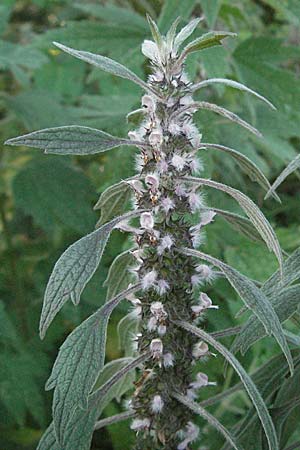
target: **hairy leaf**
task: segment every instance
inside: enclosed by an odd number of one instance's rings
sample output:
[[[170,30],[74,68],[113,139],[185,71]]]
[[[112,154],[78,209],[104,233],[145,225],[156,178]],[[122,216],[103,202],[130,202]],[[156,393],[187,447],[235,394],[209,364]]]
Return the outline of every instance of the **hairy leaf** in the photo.
[[[276,256],[279,262],[280,267],[280,271],[282,274],[282,254],[279,242],[275,233],[271,226],[263,214],[260,210],[251,199],[241,192],[233,188],[223,184],[208,179],[192,177],[186,177],[182,179],[184,180],[205,185],[224,192],[230,195],[238,202],[241,207],[245,212],[251,221],[254,226],[260,234],[270,250],[272,250]]]
[[[135,145],[135,142],[125,139],[115,137],[105,132],[96,129],[74,125],[70,126],[56,127],[37,131],[21,136],[7,140],[4,144],[18,146],[22,145],[44,149],[45,153],[58,154],[84,155],[104,152],[121,145]]]
[[[89,52],[76,50],[59,43],[53,42],[56,47],[69,54],[93,65],[100,68],[105,71],[112,74],[132,81],[137,84],[145,90],[150,91],[157,96],[157,92],[153,89],[146,83],[142,80],[134,73],[132,71],[121,64],[107,57],[95,54]]]
[[[134,281],[134,277],[129,270],[130,265],[134,264],[136,261],[130,250],[122,253],[117,256],[114,260],[109,269],[107,277],[104,283],[104,286],[107,287],[107,294],[106,299],[109,300],[121,291],[127,288],[130,282]]]
[[[125,356],[131,356],[134,352],[134,346],[132,340],[133,336],[135,336],[138,330],[138,326],[139,322],[138,318],[134,312],[130,312],[122,318],[118,324],[117,329],[119,340],[119,346],[122,351],[123,349]]]
[[[285,355],[289,364],[291,375],[294,370],[292,357],[279,319],[272,305],[260,289],[249,279],[228,265],[211,256],[195,250],[185,249],[183,252],[188,255],[197,257],[205,260],[218,267],[223,272],[230,283],[239,295],[249,309],[251,309],[264,328],[267,334],[273,335]]]
[[[95,390],[102,387],[110,378],[133,361],[133,357],[124,357],[111,361],[104,366],[95,384],[94,389]],[[133,383],[135,379],[135,371],[129,371],[116,383],[112,387],[109,391],[109,396],[107,395],[106,399],[107,403],[114,399],[118,400],[119,402],[123,394],[133,387]]]
[[[198,90],[211,85],[218,84],[222,84],[251,94],[266,103],[271,109],[276,110],[275,106],[268,100],[266,98],[259,94],[255,91],[240,83],[233,80],[226,79],[222,78],[213,78],[211,79],[205,80],[200,82],[193,85],[191,89],[194,91]]]
[[[180,57],[178,60],[183,61],[188,54],[206,49],[215,46],[222,45],[222,40],[228,37],[236,37],[236,34],[234,33],[223,31],[212,31],[205,34],[191,42],[184,48]]]
[[[295,171],[300,168],[300,155],[298,155],[295,159],[291,161],[288,165],[281,173],[275,181],[272,186],[266,195],[265,198],[267,198],[274,194],[276,190],[280,185],[289,175]]]
[[[184,27],[183,27],[177,35],[174,41],[174,50],[177,51],[181,45],[194,31],[202,19],[200,18],[196,18],[192,20]]]
[[[51,423],[44,433],[42,437],[39,442],[38,446],[36,450],[61,450],[61,446],[57,443],[56,438],[56,436],[53,422],[51,422]]]
[[[88,397],[104,364],[107,324],[110,316],[115,307],[127,296],[137,291],[141,285],[135,285],[112,299],[85,321],[71,333],[61,347],[53,368],[51,375],[46,384],[46,389],[51,389],[55,388],[53,400],[53,417],[56,434],[59,443],[63,444],[65,439],[66,431],[68,424],[74,413],[77,406],[86,409],[88,405]]]
[[[210,209],[214,211],[218,214],[225,220],[234,228],[242,234],[246,236],[247,238],[256,242],[264,242],[261,236],[257,231],[250,220],[236,213],[225,210],[217,209],[219,208],[210,207]]]
[[[215,348],[231,365],[235,370],[239,376],[257,411],[259,417],[263,426],[268,442],[270,450],[279,450],[279,446],[275,428],[267,408],[259,392],[251,379],[236,358],[222,345],[213,338],[207,333],[201,329],[189,324],[188,322],[176,321],[176,324],[197,336]]]
[[[101,209],[101,216],[98,224],[101,225],[114,217],[123,213],[131,197],[132,190],[129,184],[125,180],[118,183],[107,188],[101,195],[98,201],[94,207],[94,209]]]
[[[55,265],[47,285],[44,300],[40,321],[40,334],[43,339],[47,329],[58,312],[70,297],[76,305],[80,300],[80,296],[85,286],[88,282],[95,272],[99,264],[105,247],[110,234],[114,227],[121,221],[139,215],[141,211],[136,210],[116,218],[81,239],[73,244],[64,252]]]
[[[249,176],[251,180],[256,181],[264,190],[269,190],[271,186],[269,182],[265,176],[257,166],[247,157],[241,153],[233,149],[219,144],[201,143],[199,150],[200,149],[215,149],[228,154],[237,161],[243,171]],[[275,194],[273,194],[275,199],[279,200],[278,196]]]

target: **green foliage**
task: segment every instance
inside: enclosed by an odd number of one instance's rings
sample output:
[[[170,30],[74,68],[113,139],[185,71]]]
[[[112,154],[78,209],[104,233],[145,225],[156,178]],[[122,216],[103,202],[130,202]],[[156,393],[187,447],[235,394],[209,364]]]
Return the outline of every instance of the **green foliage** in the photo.
[[[220,116],[216,120],[209,111],[198,111],[197,118],[205,142],[220,142],[226,147],[237,148],[245,158],[250,158],[272,182],[299,153],[300,90],[297,72],[299,61],[298,33],[300,12],[297,1],[207,0],[127,1],[114,1],[74,3],[67,0],[48,2],[41,0],[2,0],[0,7],[0,130],[2,143],[12,136],[28,134],[42,128],[76,125],[101,129],[117,136],[126,136],[125,115],[137,106],[139,90],[134,84],[108,73],[100,76],[94,70],[60,52],[52,44],[53,39],[75,48],[103,54],[129,67],[140,80],[145,80],[149,70],[139,52],[140,41],[149,36],[145,12],[156,18],[163,33],[180,15],[182,28],[191,15],[205,15],[205,19],[197,24],[196,33],[208,32],[212,28],[238,32],[238,39],[227,39],[226,48],[216,47],[188,56],[187,69],[201,82],[202,74],[216,78],[228,77],[235,83],[246,84],[266,97],[275,104],[277,111],[269,110],[250,96],[235,91],[236,85],[212,84],[197,92],[199,99],[224,105],[255,125],[264,135],[262,142],[229,124]],[[100,287],[116,254],[129,248],[124,236],[112,236],[107,246],[108,254],[101,259],[101,273],[94,276],[77,308],[66,303],[41,345],[36,336],[44,289],[55,260],[73,242],[91,231],[97,220],[92,204],[108,185],[133,176],[132,150],[128,148],[82,157],[41,156],[34,151],[0,145],[0,344],[2,356],[0,366],[0,448],[7,450],[33,450],[50,421],[51,396],[44,392],[44,385],[59,345],[75,326],[104,303],[106,293]],[[276,261],[260,244],[236,233],[236,228],[247,236],[257,241],[262,240],[250,221],[243,217],[235,204],[212,190],[208,196],[220,216],[230,222],[232,229],[219,218],[209,231],[206,249],[244,273],[265,283],[262,289],[284,326],[285,336],[294,335],[295,346],[299,340],[297,309],[298,285],[291,285],[300,277],[296,255],[283,264],[283,286],[279,271],[265,282],[276,268]],[[243,360],[244,365],[254,371],[252,377],[269,409],[280,439],[280,448],[284,449],[300,439],[298,428],[299,364],[293,351],[295,374],[293,379],[287,378],[288,366],[283,356],[276,356],[278,349],[270,340],[260,340],[266,331],[255,316],[246,319],[240,317],[242,346],[244,350],[251,345]],[[282,206],[269,201],[262,206],[268,221],[280,228],[278,234],[284,249],[292,253],[299,244],[299,181],[293,164],[283,176],[289,175],[279,189]],[[266,444],[255,412],[239,391],[221,400],[216,410],[219,418],[247,450],[266,449]],[[261,191],[238,172],[234,161],[218,152],[205,152],[206,174],[242,190],[246,187],[248,196],[262,204]],[[85,430],[92,440],[93,425],[101,411],[93,407],[90,411],[74,410],[66,450],[89,449],[89,445],[83,437]],[[208,313],[208,325],[212,331],[236,325],[237,302],[231,289],[220,279],[217,300],[227,314],[214,322]],[[108,329],[108,359],[130,356],[128,346],[135,324],[130,319],[119,326],[122,350],[118,350],[118,337],[114,318]],[[101,224],[125,212],[129,189],[103,193]],[[120,434],[116,425],[95,433],[92,449],[112,449]],[[121,281],[128,276],[117,263],[109,276],[107,298],[111,299],[125,288]],[[222,448],[223,437],[203,428],[203,444],[214,450]],[[62,450],[54,446],[54,429],[51,425],[38,450]],[[222,361],[217,360],[207,373],[213,377],[222,371]],[[236,375],[226,378],[228,388],[237,385]],[[122,411],[120,404],[114,403],[115,413]],[[280,286],[282,290],[277,298],[275,294]]]

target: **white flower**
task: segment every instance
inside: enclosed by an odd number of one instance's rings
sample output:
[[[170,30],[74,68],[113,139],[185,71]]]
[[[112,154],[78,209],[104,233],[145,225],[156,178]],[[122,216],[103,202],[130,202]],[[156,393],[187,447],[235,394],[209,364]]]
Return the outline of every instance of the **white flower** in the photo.
[[[162,399],[160,395],[155,395],[151,403],[151,409],[154,414],[159,414],[162,410],[164,405],[164,401]]]
[[[208,377],[205,373],[199,372],[196,376],[196,381],[191,383],[190,386],[194,389],[198,389],[211,385],[216,385],[216,382],[210,382],[208,381]]]
[[[185,438],[182,442],[178,445],[177,450],[183,450],[187,449],[189,444],[197,439],[199,434],[199,429],[196,425],[191,422],[188,422],[186,427],[186,431],[184,432]]]
[[[192,354],[194,358],[196,358],[197,359],[206,355],[209,353],[209,349],[207,344],[205,342],[201,341],[194,345]]]
[[[191,122],[187,122],[183,124],[182,130],[186,136],[189,140],[192,146],[197,149],[198,147],[199,149],[202,137],[202,136],[199,132],[196,126]]]
[[[152,193],[156,193],[158,189],[159,185],[159,179],[157,175],[155,174],[148,174],[147,176],[146,174],[145,181],[146,185],[149,187]]]
[[[130,428],[135,431],[138,431],[145,430],[149,429],[150,425],[150,420],[147,418],[143,419],[134,419],[132,423]]]
[[[152,146],[156,147],[161,145],[163,141],[163,135],[161,130],[159,129],[155,129],[150,133],[149,138],[149,142]]]
[[[154,317],[150,317],[149,321],[148,319],[147,327],[148,331],[150,331],[151,332],[156,330],[157,326],[157,319]]]
[[[183,185],[179,184],[177,184],[175,188],[175,193],[177,196],[181,198],[181,197],[185,197],[187,194]]]
[[[184,106],[186,106],[190,105],[194,103],[194,101],[191,95],[186,95],[180,99],[180,104]]]
[[[171,235],[168,234],[161,238],[159,246],[157,248],[157,252],[160,256],[166,249],[170,249],[174,243],[174,241]]]
[[[157,272],[154,270],[151,271],[144,275],[141,281],[142,287],[143,290],[147,290],[150,288],[155,286],[155,284],[157,277]]]
[[[158,280],[156,285],[155,288],[158,294],[160,295],[164,295],[170,288],[169,284],[166,280],[162,279],[161,279],[159,280]]]
[[[149,77],[151,81],[158,82],[159,82],[163,81],[164,77],[163,71],[162,73],[160,70],[155,71],[150,77]]]
[[[147,94],[142,97],[142,106],[147,108],[148,111],[152,113],[155,111],[156,107],[156,103],[153,97]]]
[[[209,211],[204,211],[201,215],[201,219],[200,226],[204,226],[210,224],[213,220],[216,215],[216,212],[212,210],[207,210]]]
[[[166,329],[167,331],[166,325],[161,324],[161,326],[160,324],[157,328],[157,331],[159,336],[164,336],[166,333]]]
[[[165,161],[165,156],[163,155],[160,160],[157,164],[157,169],[159,173],[164,173],[168,171],[168,164],[166,160]]]
[[[151,212],[145,212],[141,214],[140,219],[140,224],[142,228],[149,231],[153,229],[154,225],[154,220],[153,216]]]
[[[199,160],[198,158],[194,158],[190,160],[189,166],[192,171],[192,172],[197,173],[204,169],[203,168],[202,164]]]
[[[188,200],[191,210],[193,213],[200,209],[203,204],[203,200],[201,195],[194,192],[191,192],[188,197]]]
[[[202,280],[209,282],[213,281],[215,278],[215,274],[209,265],[203,264],[196,266],[196,270],[201,278],[202,278]]]
[[[160,359],[161,355],[162,357],[163,349],[163,345],[161,340],[159,339],[153,339],[150,344],[150,350],[152,354],[152,356],[156,359]]]
[[[182,171],[184,167],[186,164],[186,159],[180,155],[174,154],[172,158],[171,163],[176,170],[181,171]]]
[[[168,368],[173,366],[174,364],[174,358],[172,354],[170,353],[165,353],[163,356],[163,364],[165,368]]]
[[[181,130],[181,128],[179,124],[175,122],[170,122],[169,127],[168,125],[168,130],[172,135],[176,136],[180,134]]]
[[[142,53],[148,58],[155,62],[158,62],[159,60],[159,52],[156,44],[152,41],[148,40],[144,40],[143,44],[142,45]]]
[[[167,316],[167,314],[162,303],[158,301],[157,302],[153,302],[150,307],[150,310],[154,317],[155,317],[160,320],[166,318]]]
[[[161,205],[165,212],[167,213],[171,210],[174,209],[175,205],[174,201],[170,198],[168,197],[164,197],[161,201]]]
[[[217,309],[220,307],[217,305],[213,305],[212,301],[209,296],[205,293],[202,292],[201,291],[199,301],[200,299],[201,307],[204,309],[209,309],[209,308],[213,309]]]

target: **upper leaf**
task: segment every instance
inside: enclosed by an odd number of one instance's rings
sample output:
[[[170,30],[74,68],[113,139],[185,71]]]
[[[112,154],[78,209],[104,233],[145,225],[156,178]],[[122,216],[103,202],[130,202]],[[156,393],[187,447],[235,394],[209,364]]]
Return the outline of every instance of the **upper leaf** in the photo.
[[[114,217],[123,213],[126,207],[131,196],[132,190],[130,186],[126,181],[125,179],[118,183],[108,187],[101,195],[99,199],[93,209],[101,209],[101,216],[99,221],[97,225],[101,225]]]
[[[140,210],[130,212],[123,216],[114,219],[71,245],[62,255],[56,263],[47,285],[40,322],[40,334],[43,339],[48,327],[58,312],[70,297],[75,305],[80,301],[80,296],[85,286],[93,275],[99,264],[105,247],[110,234],[114,227],[121,221],[140,215]]]
[[[126,139],[115,137],[103,131],[87,127],[73,125],[71,126],[56,127],[37,131],[21,136],[7,140],[4,144],[17,146],[21,145],[45,149],[45,153],[83,155],[100,153],[121,145],[134,145],[134,141]]]
[[[300,155],[299,155],[291,161],[288,165],[281,173],[275,181],[270,189],[266,195],[265,198],[267,198],[272,195],[274,195],[276,190],[280,185],[288,176],[299,168],[300,168]]]
[[[183,60],[188,54],[206,49],[215,46],[222,45],[222,40],[228,37],[237,37],[236,33],[234,33],[223,31],[212,31],[205,34],[191,42],[184,48],[180,57],[180,60]]]

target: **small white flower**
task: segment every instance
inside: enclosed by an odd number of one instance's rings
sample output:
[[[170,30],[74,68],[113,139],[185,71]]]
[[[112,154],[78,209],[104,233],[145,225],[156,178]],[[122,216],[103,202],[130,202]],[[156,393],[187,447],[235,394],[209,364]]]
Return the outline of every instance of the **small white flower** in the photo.
[[[142,45],[142,53],[148,58],[155,62],[158,62],[159,60],[159,52],[156,44],[152,41],[148,40],[144,40],[143,44]]]
[[[194,313],[198,315],[203,311],[203,306],[199,305],[192,305],[191,308]]]
[[[161,159],[157,164],[157,169],[159,173],[164,173],[168,171],[168,164],[166,160],[164,159],[166,158],[161,158]]]
[[[142,106],[147,108],[148,111],[152,113],[155,111],[156,107],[156,103],[153,97],[147,94],[142,97]]]
[[[147,176],[146,174],[145,181],[146,185],[149,187],[152,193],[156,193],[159,187],[159,179],[157,175],[155,174],[148,174]]]
[[[204,281],[209,282],[213,281],[215,278],[215,274],[209,265],[203,264],[196,266],[196,271],[197,271],[199,275]]]
[[[172,246],[174,243],[174,241],[171,235],[168,234],[161,238],[159,246],[157,248],[157,252],[160,256],[167,248],[169,250]]]
[[[154,414],[158,414],[162,411],[164,404],[164,402],[160,395],[155,395],[152,400],[151,405],[151,409]]]
[[[141,214],[140,219],[140,224],[142,228],[149,231],[153,229],[154,225],[154,220],[153,216],[151,212],[145,212]]]
[[[151,317],[148,321],[147,326],[148,331],[150,331],[151,332],[156,330],[157,326],[157,319],[155,317]]]
[[[201,307],[204,309],[210,309],[208,308],[215,309],[219,309],[219,306],[217,305],[213,305],[213,303],[209,296],[205,293],[202,292],[201,291],[199,301],[200,299]]]
[[[201,215],[201,219],[200,226],[204,226],[210,224],[212,222],[213,222],[215,215],[216,217],[216,212],[211,210],[207,210],[209,211],[204,211]]]
[[[172,158],[171,163],[176,170],[181,171],[182,171],[184,167],[186,164],[186,159],[180,155],[174,154]]]
[[[175,194],[179,197],[181,198],[186,196],[187,194],[183,185],[179,184],[177,184],[175,188]]]
[[[190,161],[189,166],[192,172],[197,173],[204,169],[203,168],[202,164],[199,160],[198,158],[194,158]]]
[[[168,131],[173,135],[176,136],[180,134],[181,132],[181,128],[179,124],[175,122],[171,122],[168,127]]]
[[[166,329],[167,331],[166,325],[161,324],[161,326],[160,324],[157,328],[157,331],[159,336],[164,336],[166,333]]]
[[[167,213],[171,210],[174,209],[175,205],[174,201],[170,198],[168,197],[164,197],[161,201],[161,205],[165,212]]]
[[[152,81],[159,82],[163,81],[164,77],[163,71],[162,73],[160,70],[158,70],[156,71],[149,77]]]
[[[166,280],[162,279],[161,279],[159,280],[158,280],[156,285],[155,288],[158,294],[160,295],[164,295],[170,288],[169,284]]]
[[[154,317],[155,317],[160,320],[166,318],[167,316],[167,314],[162,303],[158,301],[157,302],[153,302],[150,307],[150,310]]]
[[[190,400],[194,401],[197,397],[197,395],[195,391],[193,390],[195,389],[187,389],[186,394],[186,395]]]
[[[141,281],[142,287],[143,290],[147,290],[150,288],[155,286],[155,284],[157,277],[157,272],[154,270],[151,271],[144,275]]]
[[[163,364],[165,368],[168,368],[173,366],[174,364],[174,358],[172,354],[170,353],[165,353],[163,356]]]
[[[185,438],[182,442],[178,445],[177,450],[183,450],[187,449],[189,444],[197,439],[199,434],[199,429],[196,425],[191,422],[188,422],[186,427],[186,431],[184,432]]]
[[[205,373],[199,372],[196,376],[196,381],[191,383],[190,386],[194,389],[199,389],[203,387],[210,386],[215,386],[216,384],[216,382],[210,382],[208,381],[208,377]]]
[[[188,197],[188,200],[191,210],[193,213],[200,209],[203,205],[203,200],[201,195],[194,192],[191,192]]]
[[[199,149],[202,137],[202,136],[199,132],[196,126],[191,122],[187,122],[183,124],[182,130],[186,136],[189,140],[192,146],[197,149],[198,147]]]
[[[193,287],[195,287],[201,284],[202,283],[202,279],[199,275],[195,274],[191,277],[191,283]]]
[[[190,105],[194,103],[193,97],[190,95],[187,95],[183,96],[180,100],[180,104],[184,106],[186,106]]]
[[[161,130],[159,129],[155,129],[150,133],[149,138],[149,142],[153,147],[157,147],[161,145],[163,141],[163,135]]]
[[[163,345],[161,340],[159,339],[153,339],[150,344],[150,350],[152,354],[153,358],[158,359],[162,356],[163,350]]]
[[[134,419],[132,423],[130,428],[135,431],[140,431],[149,429],[150,425],[150,420],[147,418],[143,419]]]
[[[201,341],[194,345],[192,354],[194,358],[196,358],[197,359],[206,355],[209,353],[209,349],[207,344],[205,342]]]

